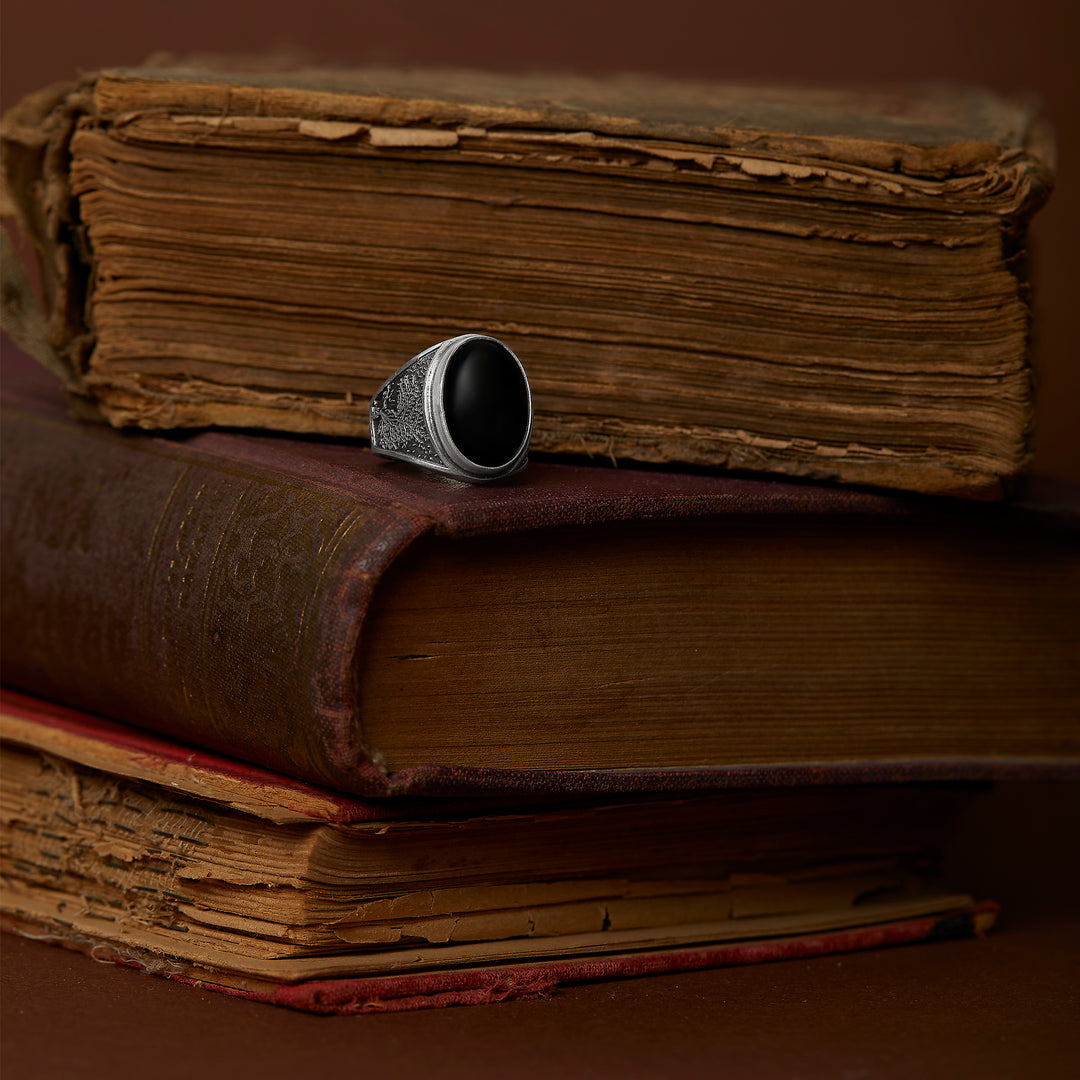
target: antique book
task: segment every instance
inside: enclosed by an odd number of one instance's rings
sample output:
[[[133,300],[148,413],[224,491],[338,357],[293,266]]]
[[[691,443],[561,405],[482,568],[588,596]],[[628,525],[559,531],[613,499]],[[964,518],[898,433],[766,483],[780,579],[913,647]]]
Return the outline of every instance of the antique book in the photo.
[[[1080,763],[1079,562],[1075,517],[998,503],[976,503],[704,475],[535,463],[506,484],[472,487],[374,457],[366,447],[348,442],[214,431],[169,438],[74,421],[46,373],[8,350],[3,377],[2,678],[12,686],[329,787],[364,795],[546,790],[599,792],[880,779],[986,777]]]
[[[791,788],[535,805],[495,800],[406,800],[365,803],[21,695],[0,697],[0,917],[4,928],[164,975],[263,1000],[326,1012],[398,1009],[536,996],[562,983],[839,951],[982,932],[992,924],[996,908],[936,884],[936,849],[973,792],[949,784]]]
[[[992,494],[1026,465],[1031,414],[1025,226],[1052,185],[1052,145],[1030,104],[963,88],[875,94],[704,85],[635,78],[599,80],[384,70],[227,74],[194,67],[107,71],[26,99],[3,122],[9,197],[39,251],[50,311],[36,349],[114,424],[156,428],[226,425],[364,437],[371,394],[401,363],[436,341],[470,330],[502,337],[522,357],[534,386],[534,450],[775,472],[932,492]]]

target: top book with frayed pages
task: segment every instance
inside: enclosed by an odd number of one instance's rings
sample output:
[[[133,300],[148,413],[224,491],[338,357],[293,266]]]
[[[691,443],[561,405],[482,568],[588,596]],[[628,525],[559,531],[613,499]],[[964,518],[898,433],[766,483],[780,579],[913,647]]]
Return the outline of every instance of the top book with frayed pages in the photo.
[[[1052,184],[1052,142],[1031,104],[971,89],[935,88],[883,93],[721,86],[634,77],[591,79],[383,69],[231,74],[189,66],[110,71],[26,99],[4,118],[6,183],[17,211],[42,256],[51,320],[34,345],[113,424],[156,428],[225,425],[364,437],[370,396],[402,362],[436,341],[469,330],[506,339],[530,372],[536,411],[532,450],[788,474],[937,493],[992,495],[1028,465],[1031,392],[1025,229]]]

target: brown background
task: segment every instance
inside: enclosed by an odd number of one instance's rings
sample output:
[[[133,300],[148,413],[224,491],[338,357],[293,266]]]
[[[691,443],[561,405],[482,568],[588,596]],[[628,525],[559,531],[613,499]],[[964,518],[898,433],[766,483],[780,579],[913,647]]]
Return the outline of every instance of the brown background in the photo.
[[[734,80],[767,80],[820,84],[890,84],[919,80],[977,82],[1007,92],[1035,92],[1058,133],[1060,174],[1057,191],[1035,224],[1036,358],[1039,377],[1036,429],[1037,471],[1080,480],[1080,432],[1077,427],[1080,380],[1074,324],[1080,269],[1080,6],[1069,0],[913,0],[885,4],[871,0],[781,0],[733,3],[717,0],[547,0],[526,4],[505,0],[404,0],[382,3],[335,0],[3,0],[1,94],[5,106],[41,85],[105,66],[138,63],[152,53],[297,51],[340,62],[370,61],[545,70],[644,71]]]
[[[1075,914],[1075,855],[1080,791],[1074,786],[1002,790],[959,848],[966,886],[1006,903],[1001,927],[987,942],[964,942],[572,989],[552,1000],[378,1018],[321,1020],[219,997],[10,938],[4,943],[3,1058],[5,1077],[351,1075],[408,1076],[709,1076],[720,1072],[762,1077],[1067,1076],[1078,1054],[1080,1003],[1075,975],[1080,929]],[[153,52],[304,50],[332,59],[596,71],[635,70],[706,77],[843,84],[941,80],[979,82],[1007,92],[1036,91],[1059,134],[1059,188],[1034,227],[1039,376],[1036,462],[1040,471],[1080,479],[1080,371],[1074,357],[1074,310],[1080,275],[1080,5],[1070,0],[920,0],[884,5],[867,0],[777,0],[731,4],[716,0],[551,0],[526,6],[498,0],[406,0],[386,6],[345,0],[171,0],[3,0],[0,95],[5,106],[40,85],[108,65],[137,63]]]

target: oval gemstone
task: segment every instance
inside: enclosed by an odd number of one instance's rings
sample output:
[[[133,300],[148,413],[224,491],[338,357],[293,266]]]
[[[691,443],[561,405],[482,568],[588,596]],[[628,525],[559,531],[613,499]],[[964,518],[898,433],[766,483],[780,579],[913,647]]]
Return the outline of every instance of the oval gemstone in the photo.
[[[502,344],[490,339],[474,339],[462,343],[448,362],[443,383],[443,401],[448,432],[461,453],[472,462],[487,467],[495,467],[509,463],[518,453],[529,429],[530,418],[528,385],[524,373],[511,352]]]

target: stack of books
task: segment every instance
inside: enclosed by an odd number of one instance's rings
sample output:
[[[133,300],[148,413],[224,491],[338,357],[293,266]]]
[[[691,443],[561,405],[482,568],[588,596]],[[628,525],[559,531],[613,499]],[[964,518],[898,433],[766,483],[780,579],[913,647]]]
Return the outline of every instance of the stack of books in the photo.
[[[1076,775],[1080,765],[1080,573],[1074,517],[1058,506],[955,498],[1000,493],[1024,467],[1029,416],[1024,226],[1050,181],[1038,128],[1020,107],[976,94],[862,97],[617,81],[605,83],[378,72],[264,76],[147,69],[103,74],[23,102],[4,120],[6,182],[43,261],[48,320],[5,297],[6,326],[45,366],[4,350],[2,913],[7,928],[231,993],[317,1011],[357,1012],[540,996],[567,982],[771,959],[982,932],[997,909],[937,879],[936,855],[980,783],[1002,777]],[[369,395],[411,353],[464,329],[504,335],[534,378],[537,448],[561,451],[501,484],[473,487],[374,457],[363,441]],[[789,475],[740,478],[724,465]]]

